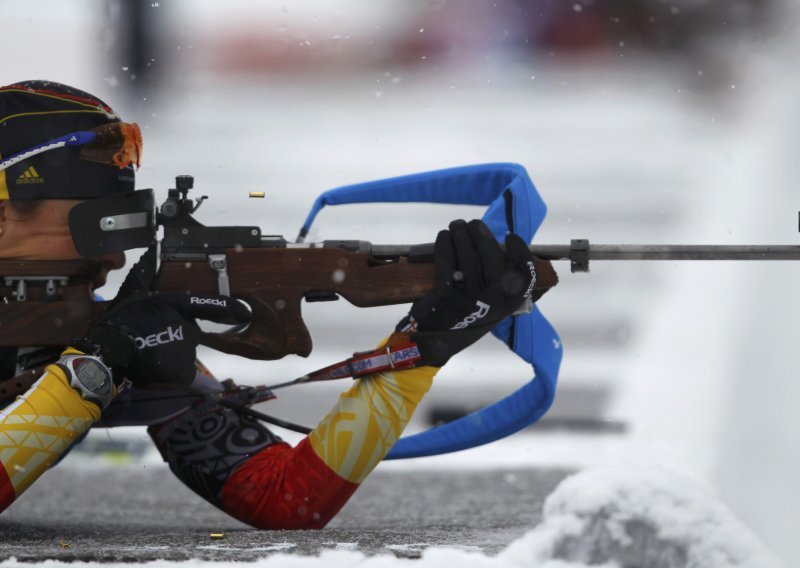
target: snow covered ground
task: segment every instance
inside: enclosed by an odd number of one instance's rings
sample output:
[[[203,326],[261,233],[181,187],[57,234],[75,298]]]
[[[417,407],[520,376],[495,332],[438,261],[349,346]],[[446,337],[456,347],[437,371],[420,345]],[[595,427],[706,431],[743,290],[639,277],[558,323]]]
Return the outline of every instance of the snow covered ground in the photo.
[[[789,244],[797,242],[797,110],[800,83],[792,67],[797,49],[796,23],[790,12],[772,39],[729,46],[736,69],[727,88],[703,95],[692,88],[697,75],[714,71],[695,65],[627,58],[564,67],[545,60],[428,73],[398,69],[287,80],[185,75],[156,101],[128,102],[107,75],[92,70],[103,58],[97,16],[58,7],[33,13],[20,2],[0,2],[0,19],[11,24],[2,42],[21,42],[32,34],[47,38],[41,49],[22,50],[0,68],[0,83],[39,76],[83,86],[121,107],[145,129],[145,159],[138,185],[157,188],[161,198],[175,173],[194,173],[199,194],[211,196],[198,215],[206,224],[255,224],[292,238],[317,192],[342,184],[455,165],[513,160],[526,166],[551,209],[537,242],[566,243],[571,238],[588,238],[597,243],[646,243]],[[800,313],[793,294],[800,268],[786,265],[595,264],[590,275],[572,275],[561,265],[562,284],[542,299],[541,307],[562,334],[565,355],[556,414],[571,418],[586,392],[597,424],[620,425],[614,428],[536,430],[485,448],[448,456],[380,465],[387,469],[520,467],[573,467],[587,470],[565,483],[548,501],[545,522],[496,558],[458,551],[429,550],[419,563],[432,566],[458,562],[466,566],[522,565],[581,566],[592,552],[572,545],[573,556],[553,556],[552,549],[570,535],[586,534],[584,507],[646,517],[702,566],[771,566],[770,548],[790,567],[800,561],[800,547],[793,531],[800,523],[800,460],[797,450],[796,322]],[[376,342],[402,314],[402,307],[362,312],[344,305],[321,304],[304,307],[318,350],[307,360],[291,358],[267,365],[206,354],[204,359],[220,375],[256,383],[297,376]],[[317,224],[315,238],[361,238],[377,242],[427,242],[451,218],[478,214],[470,209],[408,205],[324,211]],[[485,341],[443,370],[414,428],[424,427],[425,408],[471,397],[483,403],[527,381],[529,371],[508,357],[499,366],[496,347]],[[340,386],[282,394],[279,415],[309,421],[326,409]],[[405,561],[334,551],[319,558],[273,557],[264,563],[277,566],[396,565]],[[206,15],[186,13],[188,27],[204,25],[215,3],[205,3]],[[347,341],[329,339],[350,322]],[[266,200],[247,199],[251,190],[267,191]],[[619,527],[613,515],[604,526]]]
[[[403,529],[405,523],[381,529],[344,530],[339,522],[333,530],[258,533],[229,527],[224,538],[210,541],[199,538],[195,518],[185,521],[196,529],[185,533],[183,541],[168,538],[175,529],[162,521],[164,536],[152,533],[144,540],[136,535],[158,528],[147,524],[146,508],[137,507],[127,513],[131,527],[125,527],[106,512],[97,513],[113,526],[99,534],[90,528],[98,519],[71,520],[72,530],[62,531],[34,522],[30,529],[41,533],[39,547],[60,550],[52,538],[57,535],[67,550],[81,566],[98,566],[97,562],[85,562],[86,558],[114,559],[123,556],[135,562],[163,555],[168,558],[189,553],[226,560],[259,560],[258,565],[299,567],[406,566],[438,567],[457,563],[466,567],[584,568],[590,566],[619,567],[682,568],[690,566],[777,568],[780,563],[726,507],[691,480],[663,468],[626,467],[620,468],[594,468],[564,479],[545,501],[541,523],[490,556],[484,550],[491,540],[483,537],[479,518],[489,523],[484,532],[503,538],[492,518],[503,512],[490,505],[491,496],[481,497],[488,509],[496,511],[492,516],[478,510],[457,529],[458,523],[447,522],[436,529],[426,518],[416,530]],[[182,562],[147,561],[144,566],[219,566],[221,562],[196,559]],[[132,477],[143,473],[128,469],[116,478],[142,491],[146,485]],[[28,566],[38,553],[24,549],[24,563],[9,558],[2,566]],[[444,528],[474,536],[461,539],[442,534]],[[77,483],[80,476],[67,474],[66,485]],[[102,478],[95,472],[88,472],[89,479],[97,483]],[[447,546],[431,545],[429,541],[453,543]],[[385,483],[392,480],[384,475],[375,474]],[[63,565],[49,560],[41,565]],[[520,507],[513,504],[514,514],[520,514]],[[124,497],[133,506],[136,497]],[[171,505],[179,502],[162,495]],[[187,503],[200,516],[207,515]],[[376,516],[362,507],[362,514]],[[19,538],[29,541],[28,535],[20,534]],[[401,486],[410,482],[395,479]],[[436,478],[427,476],[427,484]]]

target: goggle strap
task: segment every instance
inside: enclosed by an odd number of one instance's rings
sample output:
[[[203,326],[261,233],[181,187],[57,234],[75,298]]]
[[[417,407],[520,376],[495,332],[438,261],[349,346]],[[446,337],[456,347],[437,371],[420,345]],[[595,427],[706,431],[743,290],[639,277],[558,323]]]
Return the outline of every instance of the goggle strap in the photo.
[[[96,137],[95,133],[88,131],[79,131],[70,133],[13,155],[1,161],[0,162],[0,171],[3,171],[12,166],[20,162],[42,153],[55,149],[67,146],[81,146],[91,141]]]

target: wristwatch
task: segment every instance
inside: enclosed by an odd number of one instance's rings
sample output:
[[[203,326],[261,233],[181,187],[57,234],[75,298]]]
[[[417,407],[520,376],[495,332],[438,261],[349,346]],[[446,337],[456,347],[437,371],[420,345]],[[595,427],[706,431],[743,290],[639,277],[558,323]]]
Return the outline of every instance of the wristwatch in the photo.
[[[56,363],[65,373],[69,379],[71,387],[80,393],[83,398],[98,405],[102,411],[113,399],[114,393],[112,373],[99,357],[79,354],[63,355]]]

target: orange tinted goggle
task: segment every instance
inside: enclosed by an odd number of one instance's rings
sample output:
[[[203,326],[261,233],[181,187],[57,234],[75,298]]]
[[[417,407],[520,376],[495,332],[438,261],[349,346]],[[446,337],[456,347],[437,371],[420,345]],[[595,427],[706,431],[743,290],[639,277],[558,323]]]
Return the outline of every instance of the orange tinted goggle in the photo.
[[[122,169],[131,165],[140,166],[142,150],[142,137],[140,127],[135,123],[129,123],[119,122],[102,125],[90,131],[95,135],[94,139],[85,144],[80,151],[80,159],[116,166]]]
[[[81,147],[79,155],[81,159],[98,163],[117,166],[122,169],[132,165],[139,167],[142,153],[142,138],[141,131],[138,125],[134,123],[115,122],[102,125],[88,131],[81,131],[73,132],[33,147],[3,159],[0,163],[0,171],[39,154],[62,147],[77,146]]]

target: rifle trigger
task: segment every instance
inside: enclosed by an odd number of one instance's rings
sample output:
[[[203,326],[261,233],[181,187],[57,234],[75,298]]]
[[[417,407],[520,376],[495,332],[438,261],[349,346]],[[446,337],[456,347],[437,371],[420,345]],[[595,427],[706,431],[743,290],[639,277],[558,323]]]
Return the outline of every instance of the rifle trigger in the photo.
[[[217,279],[219,295],[224,296],[230,296],[230,282],[227,270],[227,259],[225,254],[212,254],[208,256],[209,267],[217,273]]]

